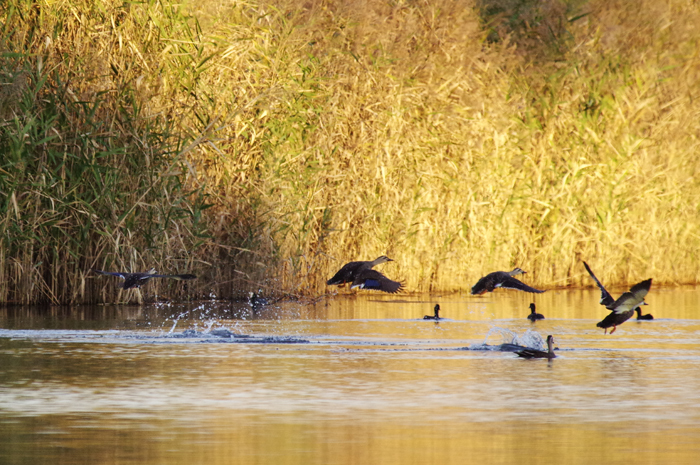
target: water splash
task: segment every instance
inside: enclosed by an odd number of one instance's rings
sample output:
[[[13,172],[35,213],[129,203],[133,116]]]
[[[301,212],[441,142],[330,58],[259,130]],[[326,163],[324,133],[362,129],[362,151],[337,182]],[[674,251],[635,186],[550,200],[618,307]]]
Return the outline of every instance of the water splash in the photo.
[[[174,331],[180,319],[191,313],[191,312],[205,308],[203,304],[199,306],[182,312],[176,316],[173,320],[173,324],[169,331],[168,330],[168,334],[172,334]]]
[[[530,348],[540,350],[544,350],[545,346],[545,341],[539,333],[531,329],[527,329],[521,336],[514,331],[504,328],[495,326],[488,331],[483,341],[469,346],[469,350],[510,350],[516,348]],[[501,340],[499,344],[488,344],[489,339],[493,335],[499,335]]]

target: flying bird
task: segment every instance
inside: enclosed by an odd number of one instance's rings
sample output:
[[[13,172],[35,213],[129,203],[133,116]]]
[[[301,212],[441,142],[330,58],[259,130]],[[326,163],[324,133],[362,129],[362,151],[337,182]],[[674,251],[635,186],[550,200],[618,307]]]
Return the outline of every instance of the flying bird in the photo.
[[[524,358],[545,358],[549,359],[556,358],[553,349],[553,336],[549,335],[547,338],[548,351],[544,351],[533,349],[526,349],[516,352],[517,355]]]
[[[371,290],[378,290],[389,293],[397,293],[403,289],[403,283],[391,280],[378,271],[366,268],[357,273],[351,285],[351,289],[357,288]]]
[[[483,277],[472,287],[471,292],[472,295],[479,295],[488,292],[492,292],[497,288],[503,288],[514,289],[532,293],[542,293],[546,291],[540,290],[531,287],[514,278],[514,276],[527,273],[521,269],[516,267],[515,269],[509,272],[499,271],[490,273]]]
[[[439,315],[440,310],[440,306],[441,305],[437,304],[434,307],[434,316],[428,315],[426,315],[422,318],[425,320],[439,320],[441,319]]]
[[[583,264],[586,269],[599,288],[601,292],[601,298],[599,303],[607,308],[608,306],[612,305],[615,301],[611,294],[607,291],[603,285],[597,278],[592,271],[586,262],[584,260]]]
[[[604,306],[612,312],[595,326],[605,329],[605,335],[608,328],[612,327],[611,334],[616,330],[616,326],[620,325],[626,321],[634,315],[635,311],[639,310],[639,314],[641,315],[640,305],[647,305],[644,299],[648,292],[652,283],[652,279],[645,280],[632,286],[629,291],[624,293],[616,300],[610,294],[596,277],[586,262],[583,262],[586,269],[601,291],[601,295],[600,304]]]
[[[348,283],[353,283],[358,275],[364,270],[372,269],[375,266],[387,262],[394,261],[386,256],[381,256],[372,261],[355,261],[347,263],[331,278],[327,281],[327,285],[337,285],[341,287]]]
[[[614,333],[616,326],[621,324],[631,318],[640,305],[646,305],[644,299],[650,288],[652,280],[648,279],[633,286],[630,291],[626,292],[611,305],[607,308],[612,311],[608,316],[596,325],[597,327],[604,328],[607,334],[607,328],[613,327],[610,334]]]
[[[536,310],[535,303],[531,303],[529,307],[531,311],[530,315],[526,316],[528,317],[526,318],[533,322],[537,320],[542,320],[546,318],[541,314],[537,313],[536,314]]]
[[[169,278],[177,280],[192,280],[197,278],[194,274],[162,275],[156,274],[155,268],[152,268],[145,272],[128,273],[124,272],[112,272],[99,270],[95,269],[94,272],[104,275],[113,276],[117,276],[125,281],[119,287],[125,289],[138,288],[145,284],[149,280],[153,278]]]

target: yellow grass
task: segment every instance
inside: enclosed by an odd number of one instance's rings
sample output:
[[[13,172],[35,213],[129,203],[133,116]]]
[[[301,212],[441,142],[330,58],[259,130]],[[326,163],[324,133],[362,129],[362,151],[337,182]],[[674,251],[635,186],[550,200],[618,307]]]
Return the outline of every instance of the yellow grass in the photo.
[[[109,97],[116,84],[96,69],[119,61],[133,74],[130,87],[141,106],[139,119],[164,114],[178,125],[171,137],[183,141],[176,151],[162,153],[187,190],[178,199],[212,205],[187,218],[170,220],[162,228],[169,241],[155,242],[145,251],[116,219],[103,230],[118,229],[122,242],[90,238],[93,261],[147,270],[154,261],[176,264],[202,276],[192,287],[191,296],[232,297],[254,290],[311,294],[327,292],[325,281],[344,262],[386,254],[396,261],[380,268],[391,278],[405,280],[409,291],[466,290],[484,273],[519,266],[528,271],[528,283],[545,288],[591,283],[580,261],[586,260],[605,284],[631,283],[651,276],[659,284],[698,283],[700,185],[697,156],[700,77],[698,11],[685,1],[643,2],[534,3],[514,24],[509,2],[475,3],[445,0],[417,2],[347,1],[301,2],[292,0],[225,3],[205,0],[181,7],[199,21],[183,20],[193,33],[185,38],[177,27],[159,32],[148,17],[159,13],[163,6],[102,2],[108,17],[139,18],[144,26],[120,31],[117,24],[86,34],[76,23],[65,26],[74,52],[100,76],[81,88],[86,100]],[[74,301],[113,300],[103,287],[71,294]],[[12,274],[17,260],[1,249],[2,273]],[[62,57],[49,53],[45,69],[71,56],[69,49]],[[173,201],[166,189],[152,205]],[[88,6],[69,4],[76,18]],[[131,59],[139,73],[126,66]],[[143,45],[158,40],[159,48]]]

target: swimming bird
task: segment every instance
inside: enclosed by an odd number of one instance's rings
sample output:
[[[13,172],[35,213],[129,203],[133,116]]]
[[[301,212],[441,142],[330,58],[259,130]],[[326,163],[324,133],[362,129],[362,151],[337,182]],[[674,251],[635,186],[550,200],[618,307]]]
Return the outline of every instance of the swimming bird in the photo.
[[[434,316],[426,315],[422,318],[425,320],[438,320],[442,319],[439,317],[440,308],[440,304],[436,304],[434,308]]]
[[[608,316],[596,325],[597,327],[604,328],[607,335],[607,328],[613,327],[610,334],[614,333],[616,326],[621,324],[630,319],[640,305],[646,305],[644,299],[650,288],[652,280],[648,279],[632,286],[631,290],[624,293],[611,305],[607,307],[611,312]]]
[[[109,272],[95,269],[94,272],[104,275],[112,276],[116,276],[124,280],[124,283],[119,286],[124,289],[138,288],[145,284],[149,280],[153,278],[169,278],[179,280],[189,280],[196,279],[196,276],[192,274],[164,275],[156,274],[155,268],[152,268],[145,272],[128,273],[124,272]]]
[[[351,285],[351,289],[358,288],[372,290],[378,290],[389,293],[396,293],[403,289],[403,283],[391,280],[378,271],[366,268],[357,273]]]
[[[600,304],[604,306],[612,312],[595,326],[605,329],[605,334],[607,334],[607,329],[611,327],[613,328],[610,334],[614,333],[616,326],[621,324],[628,320],[638,309],[641,316],[640,305],[647,305],[644,299],[650,288],[653,279],[649,279],[636,284],[616,300],[612,296],[594,274],[586,262],[584,261],[584,266],[601,291],[601,295]]]
[[[637,320],[652,320],[654,319],[653,315],[649,314],[643,315],[641,313],[641,308],[637,307],[635,310],[637,313]]]
[[[497,288],[503,288],[514,289],[532,293],[542,293],[546,291],[540,290],[531,287],[514,278],[514,276],[527,273],[521,269],[516,267],[513,271],[508,272],[498,271],[490,273],[483,277],[472,287],[471,292],[472,295],[483,294],[486,292],[492,292]]]
[[[393,261],[393,260],[383,255],[372,261],[355,261],[347,263],[331,278],[327,281],[327,285],[337,285],[340,287],[347,283],[353,283],[358,274],[364,270],[371,269],[375,266],[386,262]]]
[[[542,320],[546,318],[541,314],[537,313],[536,314],[535,303],[531,303],[529,307],[531,311],[531,314],[527,316],[527,319],[532,320],[530,321],[535,322],[537,320]]]
[[[544,351],[533,349],[526,349],[516,352],[518,356],[525,358],[545,358],[549,359],[556,358],[553,349],[553,336],[549,335],[547,338],[548,351]]]

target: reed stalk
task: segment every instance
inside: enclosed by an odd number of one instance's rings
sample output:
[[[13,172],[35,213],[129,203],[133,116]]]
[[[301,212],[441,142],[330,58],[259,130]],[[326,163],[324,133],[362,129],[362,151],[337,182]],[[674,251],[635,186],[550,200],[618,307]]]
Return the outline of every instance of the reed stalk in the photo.
[[[465,291],[484,273],[520,266],[528,271],[528,282],[542,288],[591,284],[580,260],[587,260],[606,284],[627,284],[652,276],[657,284],[697,284],[700,198],[697,118],[699,13],[685,2],[474,2],[443,0],[427,2],[257,0],[223,3],[34,2],[13,0],[4,5],[0,144],[3,155],[0,171],[0,303],[134,301],[138,294],[116,292],[113,282],[90,275],[90,268],[192,272],[201,276],[195,283],[149,283],[148,296],[165,294],[170,298],[237,298],[250,291],[298,295],[327,293],[325,280],[345,262],[386,254],[396,260],[382,269],[391,277],[405,280],[409,291]]]

